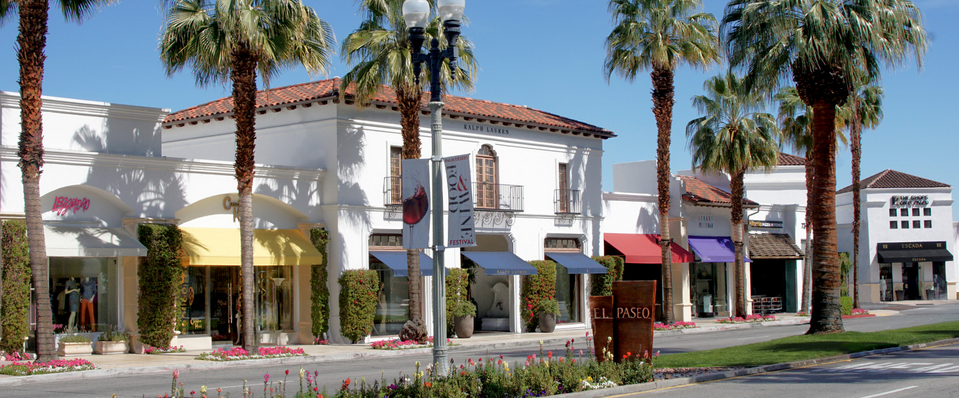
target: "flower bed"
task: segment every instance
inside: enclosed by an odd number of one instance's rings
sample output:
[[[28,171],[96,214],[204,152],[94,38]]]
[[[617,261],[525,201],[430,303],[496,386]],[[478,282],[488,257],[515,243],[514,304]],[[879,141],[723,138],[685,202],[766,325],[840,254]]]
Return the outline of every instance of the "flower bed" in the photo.
[[[745,317],[735,317],[718,319],[717,323],[731,324],[742,323],[750,323],[761,322],[774,321],[776,320],[775,316],[771,315],[766,315],[752,314]]]
[[[32,360],[36,359],[36,355],[29,353],[14,352],[12,353],[4,354],[4,360],[14,362],[19,361],[23,361]]]
[[[665,324],[658,322],[654,323],[653,328],[655,332],[657,330],[662,331],[668,330],[687,329],[695,328],[698,326],[693,322],[689,322],[679,321],[672,324]]]
[[[145,348],[144,351],[145,354],[158,354],[177,353],[181,353],[186,351],[183,345],[177,347],[171,346],[166,348],[150,347]]]
[[[277,358],[301,356],[306,356],[302,348],[293,349],[285,346],[279,346],[275,347],[258,347],[258,354],[251,355],[249,352],[241,347],[236,347],[229,349],[217,349],[210,353],[202,353],[194,359],[200,360],[219,361],[232,361],[271,358]]]
[[[413,340],[402,341],[398,338],[386,340],[377,341],[370,344],[371,349],[394,350],[405,349],[424,348],[433,347],[433,337],[428,337],[428,344],[419,344]],[[447,345],[454,345],[450,339],[447,339]]]
[[[44,363],[22,362],[13,362],[12,364],[0,366],[0,374],[16,376],[22,376],[65,372],[91,370],[96,369],[96,366],[87,360],[78,358],[69,360],[57,360]]]
[[[853,309],[852,310],[851,315],[869,315],[870,313],[866,310],[859,308],[855,308]]]

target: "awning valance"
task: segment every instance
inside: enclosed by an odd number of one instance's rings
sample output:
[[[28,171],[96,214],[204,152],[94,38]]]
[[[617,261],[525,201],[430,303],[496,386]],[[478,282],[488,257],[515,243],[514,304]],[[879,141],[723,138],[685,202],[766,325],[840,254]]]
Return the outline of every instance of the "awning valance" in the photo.
[[[511,252],[482,252],[462,251],[461,253],[481,267],[485,269],[487,275],[532,275],[537,274],[537,269]]]
[[[256,229],[254,233],[253,246],[253,266],[304,265],[321,264],[323,257],[299,230],[292,229],[270,230]],[[183,235],[183,248],[187,256],[188,265],[201,266],[240,266],[240,229],[204,228],[181,228]]]
[[[701,262],[730,263],[735,262],[735,254],[732,240],[728,237],[690,236],[689,235],[688,240],[690,248],[699,256]],[[751,260],[744,255],[744,262],[751,262]]]
[[[370,251],[371,255],[393,270],[395,277],[408,277],[409,275],[407,260],[407,251],[385,251]],[[419,264],[421,276],[433,276],[433,259],[421,251],[419,254]],[[448,269],[445,274],[448,274]]]
[[[117,257],[121,256],[140,257],[147,255],[147,249],[132,235],[122,228],[84,227],[76,227],[44,225],[45,244],[48,257]]]
[[[633,264],[662,264],[659,234],[629,234],[607,233],[604,236],[604,241],[619,251],[625,256],[625,262]],[[671,262],[676,263],[688,263],[694,261],[694,257],[691,253],[673,241],[670,246],[671,258]]]
[[[749,234],[749,251],[751,259],[802,259],[804,255],[802,251],[788,234]]]
[[[940,242],[909,242],[881,243],[877,244],[878,257],[880,263],[900,263],[953,261],[953,255],[948,251],[946,242],[942,241]]]
[[[568,274],[606,274],[608,269],[604,266],[581,253],[572,253],[546,252],[546,256],[566,268]]]

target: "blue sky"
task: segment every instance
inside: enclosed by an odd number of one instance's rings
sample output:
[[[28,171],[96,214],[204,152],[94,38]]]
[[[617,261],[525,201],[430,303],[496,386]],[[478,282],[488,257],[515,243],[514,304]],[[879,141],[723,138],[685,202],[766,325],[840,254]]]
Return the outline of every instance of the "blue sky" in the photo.
[[[605,142],[603,189],[612,190],[612,164],[655,158],[655,121],[651,113],[649,73],[642,73],[631,83],[614,76],[607,84],[602,68],[605,55],[603,44],[612,27],[605,0],[468,0],[466,13],[471,22],[462,30],[474,43],[480,70],[475,91],[467,94],[471,97],[532,107],[606,128],[619,135]],[[228,87],[197,88],[189,71],[167,78],[158,57],[157,38],[164,22],[160,0],[122,0],[79,24],[64,22],[53,0],[44,85],[45,95],[179,110],[230,95]],[[883,73],[885,119],[876,130],[864,132],[862,174],[865,178],[888,168],[959,187],[959,132],[949,118],[956,110],[959,83],[954,67],[959,61],[959,0],[913,0],[923,12],[931,43],[921,71],[913,64]],[[685,123],[699,116],[690,105],[690,98],[701,93],[704,79],[723,72],[717,67],[704,72],[683,68],[677,72],[671,163],[672,170],[690,169],[690,158],[684,133]],[[333,27],[337,40],[342,40],[359,25],[362,17],[352,0],[303,0]],[[9,18],[0,29],[0,55],[0,90],[17,92],[18,67],[15,54],[16,18]],[[849,150],[845,147],[837,158],[837,188],[851,184]],[[272,81],[273,88],[311,80],[302,69],[287,70]],[[706,10],[720,19],[726,1],[704,0]],[[349,68],[338,59],[327,77],[342,76]],[[954,204],[953,219],[959,219],[959,204]]]

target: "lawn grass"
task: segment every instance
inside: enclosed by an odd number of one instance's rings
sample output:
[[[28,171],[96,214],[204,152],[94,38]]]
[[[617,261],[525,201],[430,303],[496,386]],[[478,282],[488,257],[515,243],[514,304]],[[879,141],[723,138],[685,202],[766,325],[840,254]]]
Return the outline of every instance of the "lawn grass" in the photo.
[[[959,321],[955,321],[907,328],[868,333],[854,332],[820,335],[805,335],[793,336],[760,343],[704,351],[664,355],[660,356],[655,363],[656,368],[737,366],[749,367],[782,363],[833,356],[885,348],[896,347],[959,337]]]

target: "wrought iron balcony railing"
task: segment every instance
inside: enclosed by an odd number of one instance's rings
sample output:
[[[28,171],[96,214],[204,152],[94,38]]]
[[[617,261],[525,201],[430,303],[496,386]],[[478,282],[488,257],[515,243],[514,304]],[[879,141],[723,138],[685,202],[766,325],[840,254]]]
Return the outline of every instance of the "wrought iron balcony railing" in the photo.
[[[390,176],[384,178],[384,206],[402,206],[402,181],[400,176]]]
[[[557,189],[554,192],[554,214],[577,214],[581,213],[581,190]]]

